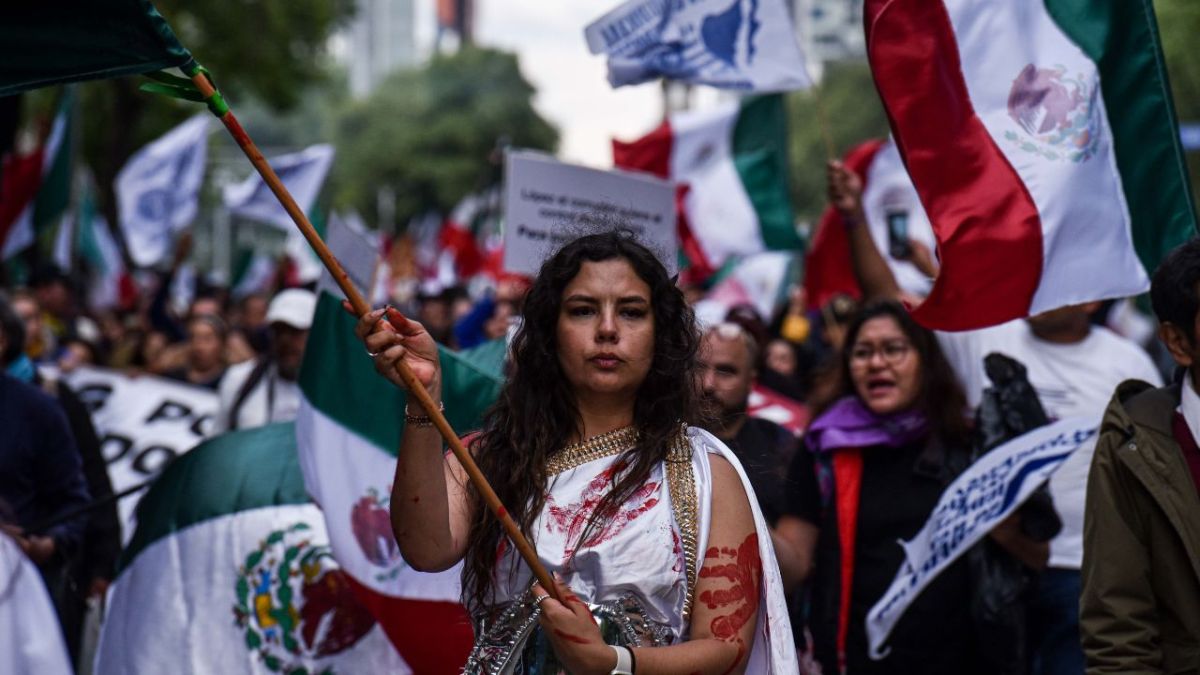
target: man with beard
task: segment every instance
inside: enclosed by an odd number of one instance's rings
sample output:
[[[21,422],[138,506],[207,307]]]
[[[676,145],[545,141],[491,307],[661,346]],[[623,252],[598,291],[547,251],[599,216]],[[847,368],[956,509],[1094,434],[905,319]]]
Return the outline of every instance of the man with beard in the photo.
[[[266,319],[270,327],[270,346],[267,354],[260,358],[230,367],[221,381],[218,390],[220,406],[215,423],[215,432],[255,427],[274,422],[295,419],[300,400],[300,392],[297,380],[316,303],[315,295],[310,291],[296,288],[283,290],[273,298],[269,306]]]
[[[782,533],[777,529],[787,490],[800,489],[787,483],[787,469],[797,446],[797,439],[787,430],[768,420],[748,416],[747,409],[750,394],[757,375],[758,346],[753,336],[736,323],[726,322],[708,328],[704,333],[698,356],[699,385],[710,410],[714,415],[706,428],[734,451],[746,472],[765,518],[770,528],[785,587],[790,590],[804,580],[810,568],[816,529],[798,519],[785,519],[788,526],[810,528],[812,532]]]

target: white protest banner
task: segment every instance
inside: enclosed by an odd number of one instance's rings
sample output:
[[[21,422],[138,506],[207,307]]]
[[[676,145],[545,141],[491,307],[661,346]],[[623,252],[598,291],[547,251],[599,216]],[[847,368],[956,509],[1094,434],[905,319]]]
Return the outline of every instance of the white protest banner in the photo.
[[[64,376],[65,381],[75,390],[92,415],[114,493],[137,485],[157,475],[168,462],[189,450],[208,435],[218,408],[217,394],[213,391],[153,376],[132,377],[116,371],[85,367]],[[141,495],[132,495],[121,500],[118,505],[123,541],[127,543],[134,530],[134,509]]]
[[[941,572],[1013,512],[1075,451],[1098,434],[1099,416],[1082,416],[1064,419],[1029,432],[991,450],[960,475],[945,489],[925,526],[908,542],[898,542],[905,549],[905,561],[887,591],[868,613],[866,627],[872,659],[883,659],[886,655],[883,644],[904,612],[924,588]]]
[[[671,183],[645,174],[593,169],[564,163],[539,153],[515,151],[507,153],[504,241],[504,267],[505,271],[535,275],[545,258],[568,241],[581,236],[620,227],[630,229],[640,242],[656,254],[671,275],[675,274],[677,249],[675,210],[675,188]]]
[[[807,88],[811,84],[785,0],[639,0],[628,0],[585,28],[585,37],[592,54],[608,54],[609,80],[613,87],[644,82],[659,76],[690,83],[744,91],[768,92]]]

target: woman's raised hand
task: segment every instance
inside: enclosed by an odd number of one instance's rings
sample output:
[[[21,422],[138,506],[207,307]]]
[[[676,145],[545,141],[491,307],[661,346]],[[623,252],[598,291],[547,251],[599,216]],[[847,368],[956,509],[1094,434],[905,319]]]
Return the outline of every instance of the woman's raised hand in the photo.
[[[862,199],[863,183],[861,178],[847,167],[839,160],[828,160],[827,165],[827,193],[829,201],[841,214],[845,218],[853,219],[857,217],[862,206]]]
[[[435,401],[440,399],[441,378],[439,357],[436,343],[420,323],[408,319],[395,309],[388,307],[374,310],[362,316],[355,327],[356,334],[364,343],[367,353],[372,356],[376,370],[394,384],[404,389],[408,388],[397,371],[397,362],[404,361]],[[348,302],[343,301],[343,307],[354,313]]]

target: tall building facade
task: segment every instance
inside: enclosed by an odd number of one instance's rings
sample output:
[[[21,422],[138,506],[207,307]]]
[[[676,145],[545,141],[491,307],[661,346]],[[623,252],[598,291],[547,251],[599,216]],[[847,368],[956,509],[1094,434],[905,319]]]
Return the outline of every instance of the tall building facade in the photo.
[[[392,71],[398,68],[414,65],[418,58],[415,31],[415,0],[357,0],[357,12],[347,32],[347,47],[345,57],[348,62],[350,89],[353,96],[362,97],[367,95]]]
[[[865,59],[865,41],[862,16],[863,0],[795,0],[795,22],[802,46],[809,61],[814,77],[819,79],[824,64],[831,61]]]

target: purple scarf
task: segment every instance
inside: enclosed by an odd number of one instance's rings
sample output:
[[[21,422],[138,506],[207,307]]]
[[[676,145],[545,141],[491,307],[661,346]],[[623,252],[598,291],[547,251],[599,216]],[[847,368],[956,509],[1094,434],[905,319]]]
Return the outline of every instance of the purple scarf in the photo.
[[[929,428],[929,422],[925,415],[918,411],[907,411],[885,416],[878,416],[865,407],[856,396],[848,396],[838,401],[809,425],[805,438],[809,450],[819,455],[836,449],[856,447],[861,448],[878,445],[897,447],[909,444],[927,435]]]

